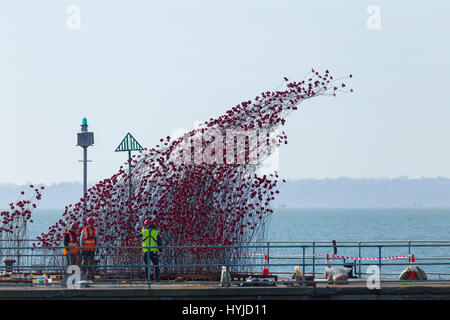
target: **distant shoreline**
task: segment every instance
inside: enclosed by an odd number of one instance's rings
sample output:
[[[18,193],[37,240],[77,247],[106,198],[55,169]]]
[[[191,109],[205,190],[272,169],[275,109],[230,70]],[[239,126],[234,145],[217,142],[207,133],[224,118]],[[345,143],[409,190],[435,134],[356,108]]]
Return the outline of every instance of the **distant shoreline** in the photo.
[[[274,210],[336,210],[378,210],[376,209],[385,210],[408,210],[412,209],[423,210],[433,209],[440,210],[440,209],[445,210],[450,210],[450,206],[446,207],[388,207],[322,207],[316,206],[318,207],[273,207]],[[32,211],[58,211],[63,213],[65,209],[57,208],[37,208]],[[0,208],[0,211],[7,210],[11,209],[5,208]]]
[[[405,177],[401,177],[393,179],[370,178],[352,179],[348,178],[328,179],[315,179],[289,180],[285,183],[279,182],[279,192],[272,203],[274,208],[291,208],[296,209],[307,208],[450,208],[450,179],[441,177],[433,178],[409,179]],[[46,186],[41,200],[38,207],[47,210],[63,210],[67,205],[76,203],[80,201],[83,185],[79,182],[65,182]],[[29,185],[21,186],[10,184],[0,184],[0,207],[8,207],[9,203],[17,199],[20,194]]]

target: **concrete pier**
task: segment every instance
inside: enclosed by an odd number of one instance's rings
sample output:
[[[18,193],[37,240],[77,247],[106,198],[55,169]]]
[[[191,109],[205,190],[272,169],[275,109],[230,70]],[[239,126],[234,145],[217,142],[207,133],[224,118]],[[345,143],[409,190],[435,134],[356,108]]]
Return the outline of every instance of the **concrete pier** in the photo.
[[[362,284],[330,285],[322,283],[315,287],[288,287],[284,286],[266,287],[235,287],[225,288],[214,286],[181,284],[153,285],[150,290],[145,286],[121,286],[101,285],[77,289],[69,289],[61,287],[0,287],[0,299],[87,299],[91,300],[100,299],[130,299],[171,300],[300,300],[409,300],[413,299],[428,300],[445,300],[450,299],[450,282],[444,283],[419,283],[390,283],[383,285],[381,289],[369,289]]]

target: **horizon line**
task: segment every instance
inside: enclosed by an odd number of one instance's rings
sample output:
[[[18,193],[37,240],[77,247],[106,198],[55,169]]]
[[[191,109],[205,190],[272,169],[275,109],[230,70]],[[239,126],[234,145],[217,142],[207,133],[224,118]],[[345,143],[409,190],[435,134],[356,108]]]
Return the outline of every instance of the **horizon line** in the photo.
[[[440,180],[438,179],[450,180],[450,177],[440,176],[434,176],[410,177],[403,175],[402,176],[392,177],[385,177],[381,176],[377,177],[348,177],[344,176],[338,177],[314,178],[315,177],[295,178],[279,177],[278,180],[286,180],[286,182],[292,182],[310,180],[322,181],[335,180],[392,180]],[[24,183],[6,182],[0,182],[0,186],[6,186],[10,185],[17,186],[37,185],[42,186],[52,186],[62,184],[82,184],[82,181],[63,181],[46,183],[42,183],[29,181]],[[104,178],[96,182],[90,181],[89,180],[88,185],[94,186]]]

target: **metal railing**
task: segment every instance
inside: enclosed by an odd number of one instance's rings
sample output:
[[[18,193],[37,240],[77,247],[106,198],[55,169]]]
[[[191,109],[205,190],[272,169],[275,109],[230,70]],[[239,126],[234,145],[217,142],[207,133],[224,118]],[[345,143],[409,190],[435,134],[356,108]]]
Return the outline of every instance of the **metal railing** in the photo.
[[[189,284],[205,284],[229,286],[243,284],[244,280],[232,280],[248,276],[275,279],[269,283],[293,284],[307,286],[307,276],[317,279],[323,278],[324,269],[329,265],[335,267],[346,265],[352,267],[353,281],[365,281],[370,274],[365,271],[368,266],[375,265],[380,268],[380,276],[383,282],[408,282],[404,280],[398,280],[400,274],[411,262],[412,254],[415,258],[415,263],[421,266],[428,276],[427,282],[445,282],[450,280],[450,240],[394,240],[390,241],[336,241],[336,246],[329,241],[275,241],[257,242],[224,246],[161,246],[160,261],[158,265],[152,265],[149,256],[145,262],[142,256],[142,247],[122,246],[100,246],[95,256],[95,265],[80,265],[83,276],[89,274],[94,281],[89,281],[89,285],[141,285],[146,286],[178,283],[176,277],[192,278]],[[33,285],[32,275],[45,274],[53,276],[61,282],[54,281],[45,285],[66,285],[68,263],[62,252],[64,247],[36,247],[31,244],[36,240],[17,240],[18,245],[12,247],[10,241],[7,246],[0,242],[0,253],[1,263],[10,260],[9,265],[0,265],[0,285]],[[160,269],[161,277],[168,274],[176,278],[155,282],[154,275],[156,268]],[[221,268],[226,268],[231,277],[230,281],[220,282]],[[301,268],[303,276],[300,282],[296,281],[291,277],[297,267]],[[270,276],[262,276],[262,268],[269,268]],[[179,255],[190,257],[193,262],[189,262],[189,258],[178,260]],[[263,278],[254,284],[268,284]],[[146,278],[144,271],[146,267],[150,270]],[[200,261],[194,257],[203,257]],[[389,260],[385,257],[395,257]],[[327,253],[330,260],[326,260]]]
[[[287,251],[292,254],[292,250],[286,249],[284,251],[269,249],[275,245],[309,245],[312,255],[319,254],[333,253],[328,249],[339,249],[338,256],[348,256],[352,258],[375,257],[384,256],[407,255],[411,255],[415,253],[415,261],[429,261],[428,265],[435,266],[440,265],[438,261],[450,261],[450,252],[448,247],[450,244],[450,240],[392,240],[340,241],[336,241],[336,246],[331,245],[332,241],[274,241],[254,242],[267,245],[267,255],[273,260],[273,256],[286,254]],[[316,271],[316,260],[324,260],[324,256],[321,257],[306,257],[306,260],[312,260],[311,270],[309,273],[314,276],[318,274],[323,274],[323,270]],[[355,262],[353,273],[361,277],[365,275],[362,269],[364,265],[363,260],[355,260],[349,259]],[[426,273],[430,275],[443,276],[450,275],[450,269],[433,267],[431,272]],[[393,272],[385,272],[381,274],[384,276],[398,276],[402,270],[397,269]],[[396,259],[402,261],[409,261],[400,265],[409,265],[412,257]],[[275,258],[278,259],[286,259],[291,260],[296,258],[287,256]],[[379,247],[384,248],[383,254],[379,255]],[[341,262],[346,263],[347,259],[343,258]],[[287,272],[279,271],[281,273],[292,273],[292,271]],[[382,265],[391,265],[382,263]],[[388,270],[393,268],[387,268]]]

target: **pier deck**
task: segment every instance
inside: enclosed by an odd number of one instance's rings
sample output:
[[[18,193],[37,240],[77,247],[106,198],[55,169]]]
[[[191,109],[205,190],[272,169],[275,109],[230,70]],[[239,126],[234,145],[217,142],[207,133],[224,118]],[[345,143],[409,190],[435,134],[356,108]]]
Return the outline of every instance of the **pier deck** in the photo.
[[[345,299],[356,300],[375,300],[434,299],[450,299],[450,281],[431,282],[410,282],[382,283],[381,289],[367,289],[365,282],[357,282],[350,278],[349,284],[329,284],[320,278],[315,287],[287,286],[283,284],[267,287],[258,286],[248,287],[233,286],[226,288],[213,285],[182,283],[158,284],[152,285],[150,290],[146,285],[129,285],[125,284],[109,285],[97,284],[79,289],[69,289],[59,286],[32,287],[28,286],[0,286],[0,299],[141,299],[164,300],[194,300],[198,299],[209,300],[316,300],[324,299],[329,300],[340,300]]]

